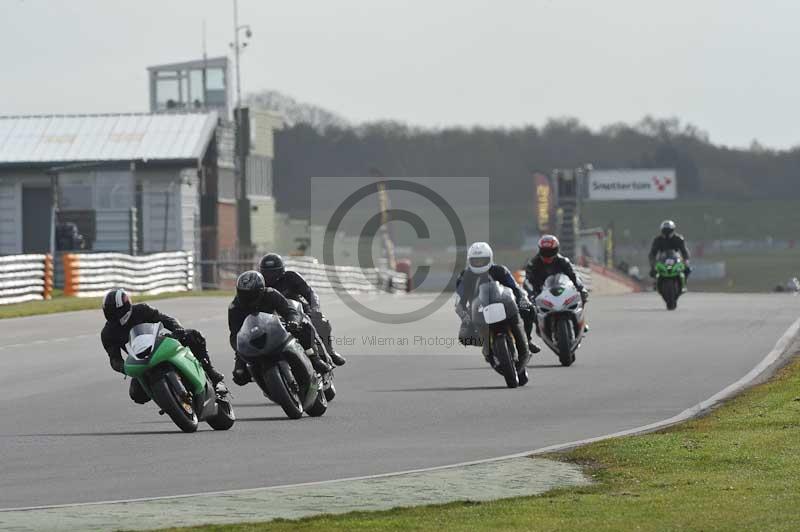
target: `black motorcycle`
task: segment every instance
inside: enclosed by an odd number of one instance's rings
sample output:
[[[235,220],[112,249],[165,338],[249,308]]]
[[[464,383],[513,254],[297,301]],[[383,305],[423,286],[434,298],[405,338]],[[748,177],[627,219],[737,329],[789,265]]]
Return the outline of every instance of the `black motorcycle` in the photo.
[[[332,368],[336,367],[318,333],[315,333],[313,348],[316,354]],[[331,370],[321,375],[325,396],[328,402],[333,400],[336,395],[336,390],[333,381],[333,368]],[[311,321],[305,312],[302,302],[292,299],[288,299],[289,304],[294,308],[303,321]]]
[[[286,330],[281,322],[276,316],[266,313],[254,313],[247,317],[237,335],[237,354],[244,360],[253,379],[261,389],[267,398],[281,406],[288,417],[298,419],[305,413],[313,417],[323,416],[327,409],[327,401],[323,388],[322,379],[315,371],[299,342]]]

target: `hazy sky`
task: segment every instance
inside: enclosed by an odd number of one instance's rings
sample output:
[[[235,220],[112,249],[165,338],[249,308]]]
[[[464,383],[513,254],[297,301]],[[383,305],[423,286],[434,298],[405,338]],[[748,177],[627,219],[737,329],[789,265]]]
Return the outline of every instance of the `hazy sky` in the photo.
[[[771,147],[800,145],[800,31],[800,3],[796,0],[432,0],[422,1],[346,0],[306,1],[240,0],[240,22],[252,25],[254,36],[242,62],[244,92],[270,88],[324,107],[355,121],[392,118],[424,126],[543,124],[548,117],[575,116],[594,128],[617,121],[635,122],[647,114],[679,117],[709,132],[713,142],[746,147],[754,138]],[[232,0],[0,0],[0,114],[146,111],[148,103],[145,66],[200,57],[202,20],[206,20],[209,56],[226,54],[232,35]]]

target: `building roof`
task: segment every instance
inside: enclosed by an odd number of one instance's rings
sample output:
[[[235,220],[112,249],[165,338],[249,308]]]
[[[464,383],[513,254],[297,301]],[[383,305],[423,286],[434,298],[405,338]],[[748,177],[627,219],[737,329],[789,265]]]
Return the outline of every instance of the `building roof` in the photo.
[[[185,70],[220,67],[226,67],[228,63],[228,58],[225,56],[179,62],[148,66],[147,71],[164,70]]]
[[[144,114],[61,115],[41,116],[0,116],[0,164],[53,163],[96,161],[157,161],[196,160],[202,158],[212,137],[218,120],[215,111],[206,113]]]

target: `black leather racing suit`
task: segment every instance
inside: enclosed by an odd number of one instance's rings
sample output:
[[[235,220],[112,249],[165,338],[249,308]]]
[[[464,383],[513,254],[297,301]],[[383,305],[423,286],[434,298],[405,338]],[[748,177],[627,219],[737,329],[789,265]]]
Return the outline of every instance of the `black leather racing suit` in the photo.
[[[689,253],[687,249],[684,236],[674,232],[670,237],[659,235],[654,238],[648,257],[651,269],[651,276],[654,276],[655,262],[659,254],[674,251],[680,253],[685,263],[685,274],[688,279],[691,270],[688,264],[689,258]]]
[[[236,337],[247,316],[254,312],[277,313],[287,324],[287,328],[296,329],[291,331],[305,350],[312,349],[316,332],[312,324],[305,320],[302,320],[299,314],[279,292],[271,288],[265,288],[255,303],[249,306],[242,303],[238,297],[234,298],[228,309],[229,339],[231,347],[236,351]],[[245,362],[236,355],[233,375],[233,379],[236,384],[241,386],[249,382],[250,378]],[[312,362],[316,369],[322,369],[316,357]]]
[[[298,301],[303,304],[304,311],[309,317],[317,333],[320,337],[329,353],[335,352],[333,345],[332,328],[330,322],[320,310],[320,301],[318,295],[302,276],[297,271],[288,270],[276,281],[268,282],[268,286],[280,292],[284,297]]]
[[[124,373],[124,360],[122,354],[129,339],[130,330],[134,327],[143,323],[160,323],[171,332],[173,337],[189,348],[207,373],[216,373],[212,366],[206,345],[205,339],[199,331],[192,329],[184,329],[178,320],[157,310],[148,304],[132,304],[130,319],[123,325],[117,322],[107,322],[101,332],[101,342],[108,355],[111,367],[117,372]],[[148,402],[150,398],[136,379],[132,379],[129,389],[130,398],[141,405]]]
[[[493,264],[486,274],[477,274],[466,268],[459,276],[456,283],[456,291],[458,298],[455,309],[462,321],[459,333],[459,339],[463,345],[482,345],[482,340],[471,321],[470,306],[473,298],[475,297],[478,281],[482,275],[488,275],[491,279],[499,282],[512,290],[520,308],[518,318],[512,326],[512,331],[519,356],[520,367],[524,366],[530,358],[528,343],[530,336],[525,334],[523,323],[526,313],[530,313],[530,306],[524,293],[517,284],[507,267],[501,265]],[[488,357],[488,353],[484,347],[484,356]]]

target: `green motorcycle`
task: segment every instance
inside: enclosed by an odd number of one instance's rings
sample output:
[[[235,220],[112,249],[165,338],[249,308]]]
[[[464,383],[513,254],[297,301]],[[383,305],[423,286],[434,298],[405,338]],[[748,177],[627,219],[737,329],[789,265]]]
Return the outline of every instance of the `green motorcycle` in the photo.
[[[683,292],[686,285],[685,264],[679,254],[675,252],[670,252],[663,255],[658,258],[655,265],[656,275],[656,289],[665,301],[668,310],[676,310],[678,299]]]
[[[130,332],[124,369],[125,374],[138,380],[143,389],[161,409],[161,414],[166,413],[180,429],[186,432],[195,432],[200,421],[205,421],[215,430],[229,430],[235,422],[235,415],[224,384],[220,383],[215,387],[207,377],[202,366],[189,349],[168,335],[169,331],[159,323],[144,323],[134,327]]]

